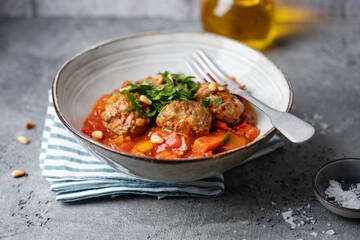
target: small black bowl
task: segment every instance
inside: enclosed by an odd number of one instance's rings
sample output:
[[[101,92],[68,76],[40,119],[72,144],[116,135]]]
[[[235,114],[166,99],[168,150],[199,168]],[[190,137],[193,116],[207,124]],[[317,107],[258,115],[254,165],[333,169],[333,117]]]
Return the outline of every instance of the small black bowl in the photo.
[[[360,158],[345,158],[336,160],[335,160],[326,164],[319,169],[315,174],[312,181],[313,190],[316,196],[322,205],[329,210],[334,213],[344,217],[353,218],[360,218],[360,209],[353,209],[340,206],[332,201],[326,196],[325,192],[329,185],[329,180],[334,180],[340,182],[345,188],[350,186],[354,184],[360,183]]]

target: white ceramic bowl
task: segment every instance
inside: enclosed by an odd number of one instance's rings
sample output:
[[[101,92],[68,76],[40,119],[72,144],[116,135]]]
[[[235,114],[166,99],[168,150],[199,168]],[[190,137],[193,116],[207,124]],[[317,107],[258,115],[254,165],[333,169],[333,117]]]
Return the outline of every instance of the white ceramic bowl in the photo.
[[[275,132],[268,118],[261,112],[257,110],[258,120],[258,127],[261,131],[260,136],[253,142],[243,147],[206,158],[166,160],[140,156],[118,151],[94,141],[80,131],[85,118],[90,112],[96,100],[103,95],[122,85],[125,80],[139,80],[149,76],[155,76],[162,71],[190,73],[184,62],[185,57],[200,48],[206,52],[225,72],[234,77],[242,84],[246,84],[248,91],[262,101],[274,108],[283,111],[289,111],[293,101],[293,95],[291,85],[282,71],[261,53],[233,40],[209,33],[174,31],[176,32],[161,32],[136,35],[120,38],[96,45],[80,53],[69,60],[60,68],[55,77],[53,85],[53,97],[55,109],[60,119],[81,145],[96,157],[117,169],[142,177],[159,180],[176,182],[193,180],[211,176],[217,173],[226,171],[242,163],[265,144]]]

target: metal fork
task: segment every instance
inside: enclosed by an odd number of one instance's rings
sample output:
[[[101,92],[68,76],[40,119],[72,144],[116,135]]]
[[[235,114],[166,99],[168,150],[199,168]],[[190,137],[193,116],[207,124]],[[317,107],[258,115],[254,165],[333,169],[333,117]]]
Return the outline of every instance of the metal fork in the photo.
[[[311,138],[315,131],[313,126],[301,119],[287,112],[282,112],[274,109],[265,104],[249,94],[245,91],[240,89],[238,84],[236,83],[223,72],[202,50],[199,50],[193,54],[191,59],[186,59],[185,63],[193,73],[198,80],[202,83],[206,81],[211,82],[215,81],[222,85],[227,85],[227,87],[231,93],[238,95],[246,99],[257,107],[267,115],[275,128],[291,141],[295,143],[301,143]]]

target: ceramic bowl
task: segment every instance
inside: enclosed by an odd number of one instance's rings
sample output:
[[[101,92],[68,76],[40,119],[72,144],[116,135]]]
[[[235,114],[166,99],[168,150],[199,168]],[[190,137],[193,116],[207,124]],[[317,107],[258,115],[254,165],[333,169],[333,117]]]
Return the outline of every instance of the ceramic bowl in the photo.
[[[313,178],[313,190],[315,195],[323,206],[332,212],[338,215],[350,218],[360,218],[360,209],[354,209],[343,207],[333,201],[326,196],[325,192],[329,185],[329,181],[333,180],[337,181],[341,183],[342,187],[347,188],[354,184],[360,183],[360,159],[352,158],[346,158],[333,161],[321,167],[315,174]]]
[[[233,40],[209,33],[174,31],[134,35],[113,40],[93,46],[73,57],[64,64],[56,74],[53,84],[53,99],[56,112],[62,122],[79,143],[92,154],[106,163],[122,171],[145,178],[173,182],[189,181],[211,176],[238,166],[259,149],[273,136],[275,130],[270,121],[262,112],[258,111],[258,127],[261,131],[260,136],[253,142],[243,147],[206,158],[166,160],[140,156],[118,151],[94,141],[80,131],[85,118],[90,112],[96,100],[101,96],[121,86],[125,80],[139,80],[149,76],[155,76],[162,71],[181,72],[191,75],[184,62],[185,57],[201,48],[226,72],[230,75],[236,77],[239,82],[246,85],[249,92],[262,101],[274,108],[283,111],[289,111],[293,101],[293,94],[291,85],[282,71],[261,53]]]

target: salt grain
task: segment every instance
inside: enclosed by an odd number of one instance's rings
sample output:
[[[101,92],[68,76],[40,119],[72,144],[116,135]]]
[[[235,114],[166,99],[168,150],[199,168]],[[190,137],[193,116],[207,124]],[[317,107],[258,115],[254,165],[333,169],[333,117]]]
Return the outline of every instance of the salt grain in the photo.
[[[289,211],[283,212],[282,211],[282,215],[285,221],[290,224],[292,229],[294,229],[296,226],[297,225],[293,222],[297,219],[294,217],[293,216],[293,211],[290,207],[288,210]]]
[[[320,122],[319,124],[322,129],[325,130],[328,128],[328,124],[324,122]]]
[[[285,221],[286,222],[290,224],[291,229],[293,229],[297,227],[300,227],[307,224],[314,224],[317,222],[316,221],[313,216],[308,216],[306,215],[307,211],[294,211],[292,208],[288,208],[288,210],[283,212],[282,213],[283,218]],[[309,203],[306,207],[306,208],[310,208],[310,204]],[[301,207],[303,208],[295,208],[298,209],[305,209],[305,206]],[[282,208],[285,210],[286,210],[286,208]],[[307,210],[310,211],[310,210],[311,209]]]
[[[310,233],[310,235],[315,236],[313,237],[317,237],[318,233],[314,232]]]
[[[315,126],[319,126],[320,128],[320,132],[318,132],[322,135],[326,135],[326,133],[330,132],[328,123],[324,122],[323,120],[323,116],[317,113],[316,113],[310,118],[305,115],[304,118],[308,122],[312,125]]]
[[[342,188],[341,184],[338,182],[334,180],[330,180],[329,182],[330,186],[326,189],[325,193],[328,198],[333,198],[335,203],[339,204],[340,206],[355,209],[360,209],[360,183],[358,183],[349,188],[349,190],[345,191]]]
[[[326,231],[325,234],[330,235],[334,235],[335,233],[335,231],[331,229],[331,230]]]

